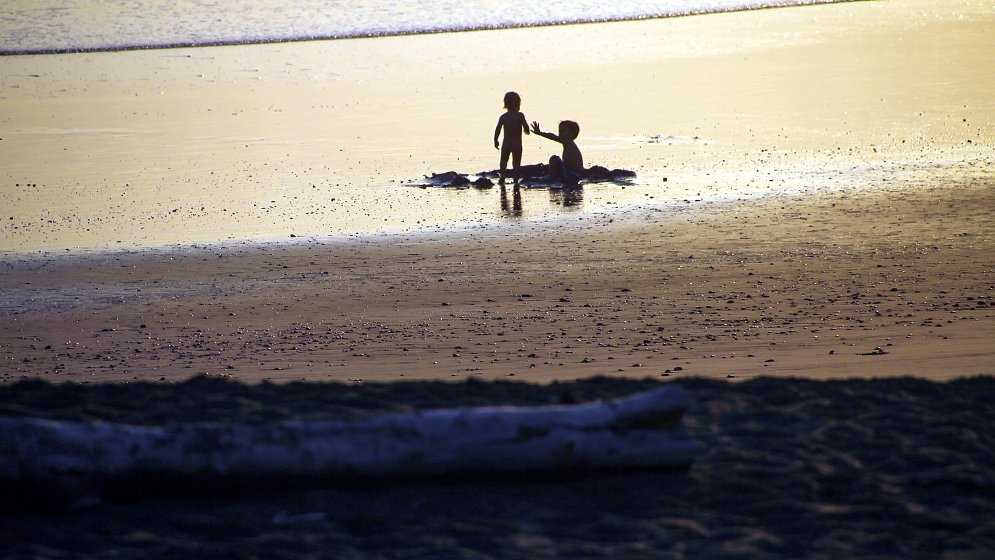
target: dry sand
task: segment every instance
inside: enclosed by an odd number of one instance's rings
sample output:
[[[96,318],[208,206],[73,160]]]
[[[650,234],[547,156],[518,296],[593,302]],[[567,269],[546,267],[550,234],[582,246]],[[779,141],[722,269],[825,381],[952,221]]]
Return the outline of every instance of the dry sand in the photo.
[[[163,51],[4,58],[6,124],[2,151],[5,192],[21,176],[48,188],[16,189],[4,228],[0,376],[5,383],[26,377],[62,381],[182,380],[203,371],[245,381],[450,379],[474,376],[542,382],[603,374],[623,376],[802,376],[811,378],[912,375],[938,379],[995,372],[993,127],[995,74],[990,64],[995,17],[983,2],[847,4],[669,20],[382,39]],[[641,182],[630,189],[587,187],[579,211],[547,222],[515,221],[425,235],[416,221],[466,222],[458,209],[426,210],[477,199],[383,184],[459,165],[464,172],[494,167],[488,145],[494,99],[512,84],[524,84],[525,114],[546,122],[567,115],[582,122],[588,162],[638,169]],[[321,241],[334,212],[307,205],[330,193],[300,194],[288,175],[320,175],[322,184],[346,183],[343,206],[349,213],[399,221],[393,235]],[[288,244],[188,243],[275,236],[282,231],[307,233]],[[570,207],[560,192],[529,192],[524,206]],[[203,190],[197,181],[222,173],[230,187]],[[496,42],[530,64],[508,69]],[[333,231],[375,231],[366,221],[343,221]],[[246,209],[282,192],[265,218]],[[466,130],[482,130],[482,150],[467,150]],[[131,250],[57,254],[64,248],[118,247]],[[133,199],[122,183],[159,185]],[[236,80],[249,60],[263,80]],[[220,79],[199,79],[202,54]],[[358,106],[325,111],[318,98]],[[498,191],[481,193],[488,208],[498,208]],[[177,200],[202,213],[168,211]],[[148,96],[160,90],[177,102],[151,101]],[[310,64],[346,65],[346,75]],[[277,70],[294,60],[310,71]],[[371,184],[375,194],[350,196]],[[614,196],[627,203],[610,212]],[[45,121],[62,132],[43,133]],[[334,116],[332,127],[312,125]]]

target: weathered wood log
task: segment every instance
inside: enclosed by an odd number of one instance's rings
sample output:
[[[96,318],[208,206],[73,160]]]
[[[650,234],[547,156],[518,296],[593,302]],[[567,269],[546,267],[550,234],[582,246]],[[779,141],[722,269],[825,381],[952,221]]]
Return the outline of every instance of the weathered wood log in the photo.
[[[670,469],[686,467],[692,461],[693,447],[679,432],[679,421],[687,406],[687,398],[680,386],[670,385],[613,401],[537,407],[494,407],[426,410],[408,413],[393,413],[352,420],[286,421],[255,425],[202,423],[157,427],[16,417],[0,417],[0,479],[9,483],[20,480],[111,479],[143,473],[189,476],[409,477],[467,473],[498,473],[617,469]]]

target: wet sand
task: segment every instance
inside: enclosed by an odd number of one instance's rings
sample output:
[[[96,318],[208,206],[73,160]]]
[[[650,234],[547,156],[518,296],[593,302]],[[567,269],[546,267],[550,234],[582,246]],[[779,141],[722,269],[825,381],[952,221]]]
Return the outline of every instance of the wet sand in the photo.
[[[543,382],[591,376],[801,376],[815,379],[914,375],[934,379],[994,373],[995,283],[990,265],[995,227],[995,192],[990,183],[959,170],[963,184],[948,176],[942,186],[901,184],[889,191],[843,193],[701,207],[674,213],[648,212],[635,224],[602,223],[502,237],[483,231],[431,240],[394,239],[380,242],[150,253],[8,262],[3,277],[5,293],[19,298],[26,310],[5,309],[3,381],[26,377],[58,381],[181,380],[203,372],[243,381],[459,379],[474,377]]]

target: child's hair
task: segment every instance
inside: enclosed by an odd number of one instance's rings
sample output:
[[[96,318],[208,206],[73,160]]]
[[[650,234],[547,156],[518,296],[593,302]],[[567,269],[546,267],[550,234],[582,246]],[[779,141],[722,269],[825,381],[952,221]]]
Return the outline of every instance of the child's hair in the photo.
[[[568,120],[560,121],[559,125],[565,136],[567,136],[572,140],[576,139],[579,135],[579,127],[578,123]]]
[[[521,104],[521,97],[515,92],[507,92],[504,97],[504,104],[505,108],[511,111],[519,111]]]

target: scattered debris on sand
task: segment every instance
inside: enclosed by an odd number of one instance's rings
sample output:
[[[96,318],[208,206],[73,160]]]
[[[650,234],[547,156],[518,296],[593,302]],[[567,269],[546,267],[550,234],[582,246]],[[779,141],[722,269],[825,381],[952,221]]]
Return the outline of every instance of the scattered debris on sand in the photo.
[[[450,171],[428,175],[424,179],[414,183],[414,185],[423,188],[433,187],[472,188],[484,189],[493,188],[500,179],[500,170],[492,170],[469,174]],[[581,185],[588,183],[613,183],[623,185],[631,184],[636,175],[634,171],[623,169],[610,169],[596,165],[588,168],[581,181]],[[519,167],[520,184],[525,187],[546,188],[560,188],[563,186],[555,181],[548,180],[549,172],[547,164],[530,164]]]

